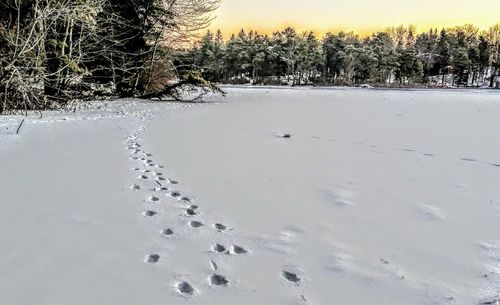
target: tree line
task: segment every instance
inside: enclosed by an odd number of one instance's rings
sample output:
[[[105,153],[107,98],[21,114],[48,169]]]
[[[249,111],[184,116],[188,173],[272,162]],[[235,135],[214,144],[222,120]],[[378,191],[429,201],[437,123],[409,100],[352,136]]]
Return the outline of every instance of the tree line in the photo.
[[[124,97],[160,94],[175,94],[177,87],[168,83],[172,79],[184,79],[180,84],[207,84],[192,71],[180,76],[172,64],[172,50],[192,41],[194,34],[206,27],[211,19],[210,13],[217,8],[219,0],[13,0],[1,0],[0,5],[0,113],[22,110],[41,109],[62,105],[73,99],[92,98],[109,95]]]
[[[319,40],[314,33],[309,31],[300,33],[290,27],[269,35],[262,35],[253,31],[247,32],[243,30],[238,34],[225,41],[220,30],[215,33],[208,31],[193,48],[184,51],[178,58],[178,65],[194,66],[201,70],[206,78],[212,81],[228,83],[242,83],[288,85],[308,84],[319,85],[338,85],[377,84],[387,86],[481,86],[498,87],[498,77],[500,73],[500,23],[482,32],[475,26],[469,24],[440,30],[432,29],[427,32],[418,34],[414,26],[404,26],[394,27],[375,33],[368,37],[361,37],[351,32],[329,33]]]

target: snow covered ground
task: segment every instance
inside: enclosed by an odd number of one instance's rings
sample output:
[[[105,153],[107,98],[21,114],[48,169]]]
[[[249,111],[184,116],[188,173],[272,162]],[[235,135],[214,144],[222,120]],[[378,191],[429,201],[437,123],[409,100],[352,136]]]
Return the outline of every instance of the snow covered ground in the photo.
[[[45,113],[40,121],[36,114],[30,115],[17,136],[16,130],[22,117],[0,117],[0,305],[48,304],[221,304],[385,304],[495,304],[500,290],[500,123],[500,94],[493,91],[408,91],[348,89],[283,89],[226,87],[227,98],[213,98],[214,103],[187,105],[126,101],[71,113]]]

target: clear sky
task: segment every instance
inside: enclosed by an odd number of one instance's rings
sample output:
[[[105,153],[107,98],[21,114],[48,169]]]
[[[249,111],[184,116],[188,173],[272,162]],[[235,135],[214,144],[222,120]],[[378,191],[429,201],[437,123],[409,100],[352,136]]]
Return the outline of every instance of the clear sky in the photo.
[[[500,22],[500,0],[398,0],[356,0],[352,1],[340,0],[223,0],[221,7],[213,14],[217,17],[212,24],[211,29],[221,29],[226,37],[231,33],[237,33],[241,28],[250,29],[255,29],[262,33],[269,33],[274,30],[283,28],[289,25],[301,30],[312,30],[321,35],[328,31],[352,30],[360,34],[365,34],[384,29],[389,26],[414,24],[420,32],[433,27],[445,27],[472,23],[483,29]]]

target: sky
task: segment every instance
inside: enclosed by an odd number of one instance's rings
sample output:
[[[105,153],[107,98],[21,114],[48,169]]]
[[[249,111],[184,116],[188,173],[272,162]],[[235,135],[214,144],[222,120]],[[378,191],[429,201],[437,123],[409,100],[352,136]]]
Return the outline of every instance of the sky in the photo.
[[[211,30],[221,29],[227,38],[232,33],[237,33],[241,28],[258,30],[259,33],[268,34],[291,25],[300,31],[311,30],[321,35],[329,31],[336,32],[341,31],[353,31],[359,34],[364,35],[392,26],[413,24],[417,26],[417,30],[425,31],[431,28],[439,28],[472,23],[484,30],[500,21],[500,0],[412,0],[357,0],[353,1],[337,0],[223,0],[220,8],[214,12],[215,19],[210,27]]]

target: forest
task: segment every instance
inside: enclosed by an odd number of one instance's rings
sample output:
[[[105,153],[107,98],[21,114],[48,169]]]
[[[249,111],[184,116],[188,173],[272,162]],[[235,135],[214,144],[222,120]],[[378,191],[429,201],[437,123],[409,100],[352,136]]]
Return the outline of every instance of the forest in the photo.
[[[159,98],[168,97],[180,100],[184,90],[201,90],[201,94],[212,91],[221,92],[216,83],[278,85],[332,85],[336,86],[369,84],[374,86],[477,87],[499,87],[498,76],[500,72],[500,24],[483,31],[472,25],[418,33],[414,26],[398,26],[364,37],[351,32],[329,33],[320,39],[312,31],[300,33],[291,27],[268,35],[242,31],[225,41],[221,32],[203,34],[213,18],[212,13],[219,7],[219,0],[4,0],[0,4],[0,113],[55,108],[75,100],[125,97]]]
[[[178,58],[178,62],[188,66],[193,66],[203,72],[203,76],[211,81],[242,84],[246,83],[270,85],[345,85],[368,84],[383,86],[450,87],[499,87],[498,78],[500,70],[500,23],[482,32],[475,26],[470,24],[441,30],[433,29],[423,33],[417,33],[415,26],[403,26],[393,27],[366,37],[362,37],[351,32],[327,33],[321,40],[311,31],[299,33],[293,27],[274,32],[271,36],[243,30],[225,41],[220,30],[215,33],[208,32],[198,42],[194,48],[187,50]]]
[[[0,5],[0,113],[51,108],[66,104],[70,101],[102,96],[115,97],[130,97],[160,94],[175,95],[182,84],[192,84],[207,88],[208,84],[194,71],[180,76],[172,65],[173,51],[192,41],[195,34],[209,24],[212,12],[218,7],[219,0],[11,0],[1,0]],[[180,80],[173,84],[171,80]]]

